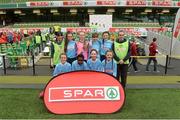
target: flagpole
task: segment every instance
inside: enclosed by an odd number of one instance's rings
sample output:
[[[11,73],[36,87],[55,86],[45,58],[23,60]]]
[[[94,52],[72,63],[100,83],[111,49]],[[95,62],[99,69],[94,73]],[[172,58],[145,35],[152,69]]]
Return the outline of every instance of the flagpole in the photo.
[[[171,56],[172,52],[172,48],[173,36],[174,30],[175,20],[176,16],[174,19],[172,30],[171,40],[170,45],[169,58],[169,63],[168,63],[170,66]]]

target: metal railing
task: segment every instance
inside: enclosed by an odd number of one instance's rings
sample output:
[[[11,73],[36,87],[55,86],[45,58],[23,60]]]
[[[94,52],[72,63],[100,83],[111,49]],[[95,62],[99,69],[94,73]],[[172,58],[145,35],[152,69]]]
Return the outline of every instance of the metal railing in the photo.
[[[8,75],[7,72],[7,59],[10,58],[24,58],[28,59],[28,58],[30,59],[32,64],[29,66],[28,65],[29,69],[33,68],[32,69],[32,71],[30,70],[31,72],[33,76],[38,74],[35,73],[37,73],[37,69],[36,66],[49,66],[50,68],[51,63],[50,63],[51,61],[50,58],[51,60],[50,56],[43,56],[40,58],[44,58],[49,60],[50,61],[49,63],[48,64],[46,60],[46,62],[42,62],[41,65],[39,65],[36,63],[35,62],[36,56],[32,55],[33,56],[11,56],[1,55],[3,63],[3,73],[4,75]],[[161,65],[164,67],[164,71],[163,74],[166,75],[167,75],[168,71],[168,65],[169,65],[168,63],[170,58],[178,58],[176,57],[180,58],[180,56],[174,56],[164,55],[161,55],[157,56],[131,56],[131,58],[143,59],[154,58],[156,57],[157,59],[159,58],[163,58],[165,60],[164,65]]]

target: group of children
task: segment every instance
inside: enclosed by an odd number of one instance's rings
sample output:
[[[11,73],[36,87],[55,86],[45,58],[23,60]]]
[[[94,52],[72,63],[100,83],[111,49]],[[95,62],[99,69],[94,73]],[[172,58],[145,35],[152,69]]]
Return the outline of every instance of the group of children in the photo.
[[[133,56],[131,62],[129,65],[129,68],[132,64],[133,66],[135,74],[136,73],[140,71],[136,66],[137,60],[136,56],[140,55],[137,44],[135,39],[131,38],[131,41],[128,40],[130,39],[126,39],[124,31],[118,33],[117,39],[115,40],[110,39],[110,32],[106,31],[102,33],[102,37],[100,39],[98,33],[92,33],[92,35],[87,41],[86,37],[86,33],[82,31],[78,33],[76,37],[73,36],[75,35],[71,32],[67,32],[65,38],[62,32],[55,32],[56,38],[54,42],[52,42],[51,49],[51,57],[54,61],[50,62],[53,63],[53,62],[55,63],[51,65],[51,67],[55,66],[59,63],[59,59],[61,59],[60,54],[65,53],[66,57],[66,62],[72,65],[71,70],[67,70],[69,71],[82,70],[90,70],[105,71],[105,72],[113,74],[118,80],[117,71],[117,64],[119,64],[119,62],[118,61],[116,65],[116,59],[118,54],[123,54],[124,58],[121,58],[126,61],[131,57],[129,56]],[[83,59],[85,63],[82,64],[85,66],[79,66],[78,69],[75,69],[75,63],[77,66],[78,62],[77,59]],[[92,59],[94,55],[94,51],[96,54],[96,59],[98,59],[98,62],[97,60],[95,65],[95,63]],[[117,45],[120,46],[116,50],[114,49],[116,41],[120,41]],[[124,43],[121,41],[126,41],[126,40],[130,43],[128,44],[123,46]],[[128,47],[127,51],[122,51],[126,48],[123,47]],[[108,66],[107,68],[105,67],[101,67],[102,65],[101,64]],[[118,34],[123,33],[123,37]],[[111,52],[112,56],[106,53],[110,53]],[[116,53],[117,51],[120,51],[117,55]],[[115,60],[112,60],[114,56]],[[110,58],[112,62],[107,62],[110,61]],[[107,72],[107,71],[111,71],[112,72]],[[106,57],[109,56],[111,57]]]
[[[85,37],[85,33],[83,32],[79,32],[78,36],[80,40],[76,41],[74,40],[73,35],[71,32],[67,32],[66,35],[65,39],[63,39],[63,35],[62,33],[56,34],[56,40],[52,45],[52,51],[51,55],[53,59],[57,61],[57,56],[55,56],[55,53],[60,54],[60,59],[59,57],[60,63],[58,64],[54,64],[55,68],[53,74],[53,76],[57,75],[57,74],[71,71],[82,70],[92,70],[106,72],[115,76],[116,78],[117,70],[117,65],[115,61],[114,59],[113,61],[113,50],[112,52],[113,45],[113,41],[109,39],[111,37],[110,36],[109,32],[103,32],[102,35],[102,39],[99,39],[99,37],[98,33],[93,33],[92,35],[92,39],[88,41]],[[55,45],[60,46],[56,51]],[[64,49],[59,49],[62,48]],[[54,62],[57,63],[59,62]]]
[[[85,70],[89,70],[105,72],[112,75],[116,77],[117,73],[117,66],[116,62],[113,58],[113,51],[109,50],[107,50],[105,57],[106,57],[101,63],[101,61],[98,57],[98,51],[96,49],[92,49],[90,52],[90,57],[87,61],[87,62],[85,61],[84,56],[83,54],[79,54],[77,57],[77,60],[74,61],[73,60],[72,65],[68,62],[67,61],[67,55],[64,53],[63,52],[60,56],[60,63],[56,65],[55,70],[54,68],[53,76],[55,76],[61,73],[70,72],[70,71]]]

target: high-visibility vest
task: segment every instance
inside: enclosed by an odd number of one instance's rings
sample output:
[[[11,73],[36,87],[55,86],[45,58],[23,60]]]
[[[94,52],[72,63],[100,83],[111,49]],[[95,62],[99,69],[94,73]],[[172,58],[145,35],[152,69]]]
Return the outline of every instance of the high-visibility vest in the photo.
[[[36,35],[35,38],[36,44],[40,44],[41,42],[41,37]]]
[[[54,26],[54,31],[56,32],[60,32],[60,26]]]
[[[53,42],[54,48],[53,62],[54,65],[57,65],[59,63],[60,59],[60,54],[64,53],[64,39],[61,44],[61,45],[56,44],[58,43]]]
[[[123,42],[124,43],[119,43],[115,41],[114,44],[114,48],[116,56],[120,58],[122,61],[124,59],[128,52],[129,45],[129,41]],[[129,60],[125,61],[124,60],[124,64],[129,64]]]
[[[55,38],[54,34],[49,34],[49,37],[50,41],[54,41],[54,36]]]
[[[44,34],[40,35],[42,36],[42,41],[45,42],[46,40],[46,35]]]

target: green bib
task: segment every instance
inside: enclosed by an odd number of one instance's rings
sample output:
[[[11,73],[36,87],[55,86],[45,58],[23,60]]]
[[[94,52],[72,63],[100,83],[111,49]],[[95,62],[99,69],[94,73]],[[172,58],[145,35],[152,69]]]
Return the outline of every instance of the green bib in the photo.
[[[60,32],[60,26],[54,26],[55,33],[56,32]]]
[[[46,35],[44,34],[40,35],[42,36],[42,41],[45,42],[46,40]]]
[[[115,53],[117,56],[118,57],[122,60],[124,59],[128,52],[129,42],[130,41],[127,41],[123,43],[119,43],[115,41],[114,44]],[[129,64],[129,60],[125,61],[124,65],[125,64]]]
[[[21,41],[20,44],[21,49],[22,47],[23,52],[26,52],[27,48],[26,41]]]
[[[49,37],[50,41],[54,41],[54,36],[55,38],[54,34],[49,34]]]
[[[35,36],[36,44],[40,44],[41,42],[41,37],[39,36]]]
[[[57,65],[59,63],[60,59],[60,54],[64,53],[64,39],[61,44],[61,45],[56,44],[58,43],[53,42],[54,48],[53,62],[54,65]]]

